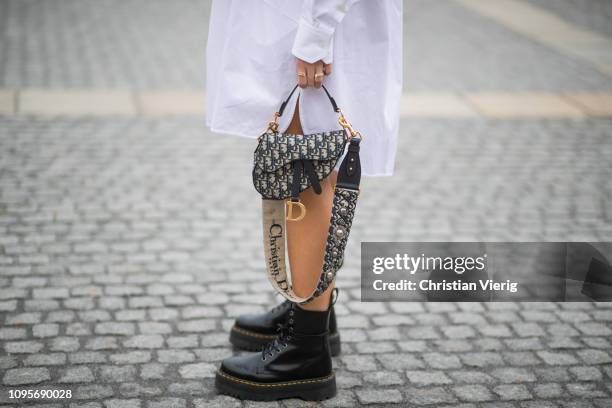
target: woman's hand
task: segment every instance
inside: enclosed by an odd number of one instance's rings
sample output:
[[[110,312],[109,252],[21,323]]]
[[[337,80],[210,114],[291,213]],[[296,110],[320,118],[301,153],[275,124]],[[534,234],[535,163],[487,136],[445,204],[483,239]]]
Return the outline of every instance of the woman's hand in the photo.
[[[331,75],[332,71],[332,64],[326,64],[321,60],[314,63],[309,63],[298,58],[296,65],[297,69],[298,85],[302,88],[313,87],[320,88],[322,84],[324,75]]]

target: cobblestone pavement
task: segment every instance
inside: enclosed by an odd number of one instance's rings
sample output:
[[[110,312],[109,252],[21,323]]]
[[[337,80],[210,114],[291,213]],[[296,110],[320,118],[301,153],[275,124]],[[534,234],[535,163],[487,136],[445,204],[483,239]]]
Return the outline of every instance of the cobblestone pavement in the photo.
[[[65,0],[0,0],[0,87],[114,87],[155,88],[204,86],[205,74],[203,67],[210,0]],[[534,41],[523,37],[449,0],[410,0],[405,2],[404,24],[405,86],[407,90],[446,90],[461,91],[484,90],[612,90],[612,81],[589,65],[569,58]],[[544,6],[581,27],[591,28],[610,37],[612,5],[608,0],[533,0],[534,5]]]
[[[5,390],[31,385],[73,389],[75,403],[102,399],[107,406],[239,406],[239,402],[214,395],[212,376],[220,359],[232,353],[227,343],[228,330],[237,314],[263,309],[274,302],[263,269],[258,225],[259,207],[249,180],[251,141],[213,136],[204,130],[201,120],[47,120],[3,120],[1,178],[0,292],[3,399],[7,403]],[[339,321],[344,342],[343,355],[335,360],[341,392],[328,406],[350,406],[359,403],[455,404],[504,406],[578,406],[588,398],[602,407],[612,404],[612,304],[570,303],[503,304],[455,303],[359,303],[358,244],[370,240],[611,240],[610,209],[612,168],[606,158],[612,154],[612,121],[412,121],[404,123],[396,178],[366,180],[345,268],[340,273]],[[299,405],[295,400],[282,403],[283,407]]]
[[[1,0],[0,5],[0,82],[0,86],[29,87],[118,87],[127,86],[139,88],[204,86],[205,74],[203,67],[209,6],[210,1],[184,0],[165,1],[161,0]]]
[[[344,268],[339,273],[340,299],[337,306],[344,353],[334,360],[339,386],[338,397],[318,405],[295,400],[264,404],[239,401],[215,394],[212,378],[220,360],[233,353],[226,340],[235,315],[265,309],[277,301],[264,277],[257,196],[250,182],[250,162],[254,141],[210,134],[201,118],[164,119],[126,118],[39,119],[32,117],[0,117],[0,406],[11,406],[8,389],[72,389],[71,401],[32,401],[13,405],[89,407],[212,407],[393,405],[482,407],[612,407],[612,303],[360,303],[359,246],[360,241],[443,241],[612,240],[612,119],[506,120],[411,120],[402,122],[395,178],[366,178]],[[201,86],[200,39],[205,38],[205,25],[184,35],[174,30],[206,21],[206,4],[186,2],[95,1],[0,1],[4,35],[15,36],[2,52],[16,45],[20,60],[0,58],[3,86],[117,86]],[[464,23],[451,25],[460,39],[486,32],[506,38],[501,51],[520,50],[540,62],[531,74],[496,62],[483,76],[469,73],[470,49],[441,44],[448,65],[432,63],[441,56],[431,53],[423,60],[437,71],[415,70],[409,88],[448,89],[605,89],[606,79],[584,64],[553,52],[449,3],[418,1],[406,5],[423,20],[405,31],[426,43],[429,33],[424,22],[446,21],[453,15]],[[72,64],[82,48],[88,67]],[[408,54],[408,71],[419,58]],[[585,17],[577,6],[575,22]],[[111,15],[115,25],[101,24]],[[24,40],[23,29],[33,35]]]

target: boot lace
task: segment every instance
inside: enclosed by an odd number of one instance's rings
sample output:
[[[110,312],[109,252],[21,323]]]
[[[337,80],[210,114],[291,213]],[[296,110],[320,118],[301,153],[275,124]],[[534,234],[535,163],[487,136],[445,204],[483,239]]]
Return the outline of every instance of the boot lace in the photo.
[[[265,361],[267,357],[272,357],[274,354],[279,352],[287,346],[287,342],[291,340],[293,335],[294,330],[293,325],[293,310],[290,310],[288,321],[284,324],[278,323],[276,331],[277,331],[278,335],[276,338],[265,346],[262,351],[262,360]]]

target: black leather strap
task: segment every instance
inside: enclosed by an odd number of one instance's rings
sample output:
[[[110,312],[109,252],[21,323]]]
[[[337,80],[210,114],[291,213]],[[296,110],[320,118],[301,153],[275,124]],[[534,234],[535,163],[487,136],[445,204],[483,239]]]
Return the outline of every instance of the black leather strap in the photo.
[[[321,194],[322,190],[317,174],[313,165],[310,160],[303,160],[304,170],[309,179],[310,182],[313,189],[316,194]]]
[[[361,138],[352,137],[349,144],[346,155],[339,169],[337,179],[337,187],[355,190],[359,190],[361,174],[361,165],[359,155]]]
[[[296,85],[292,90],[289,95],[282,103],[278,111],[278,116],[281,117],[287,105],[293,94],[294,94],[298,87],[298,85]],[[339,109],[334,99],[328,91],[326,87],[322,85],[322,87],[328,98],[333,108],[334,112],[338,112],[340,110]]]
[[[293,175],[291,189],[291,201],[299,201],[300,187],[303,170],[303,166],[304,160],[295,160],[293,166]]]

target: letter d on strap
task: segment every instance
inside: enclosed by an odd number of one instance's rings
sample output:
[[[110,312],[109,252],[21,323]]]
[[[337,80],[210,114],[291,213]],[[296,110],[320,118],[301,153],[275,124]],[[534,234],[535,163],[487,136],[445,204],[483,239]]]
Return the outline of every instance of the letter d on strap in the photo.
[[[306,213],[306,209],[304,205],[300,202],[298,201],[287,200],[286,203],[286,220],[289,221],[299,221],[303,219],[305,217]],[[294,217],[293,210],[294,206],[298,207],[300,211],[299,215],[298,215]]]

